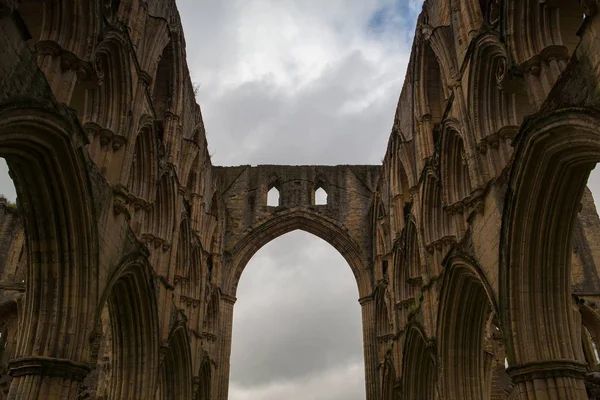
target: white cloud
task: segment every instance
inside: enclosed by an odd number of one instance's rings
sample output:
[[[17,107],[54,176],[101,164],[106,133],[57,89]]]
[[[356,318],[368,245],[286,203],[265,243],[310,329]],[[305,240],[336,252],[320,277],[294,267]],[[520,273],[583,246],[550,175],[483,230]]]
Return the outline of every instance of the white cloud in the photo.
[[[194,38],[193,46],[188,42],[188,58],[193,79],[201,83],[199,96],[214,164],[221,165],[272,163],[306,164],[379,163],[385,150],[409,54],[415,14],[407,3],[387,0],[344,1],[290,0],[234,0],[215,6],[209,1],[178,0],[186,36]],[[373,16],[382,14],[386,17],[374,23]]]

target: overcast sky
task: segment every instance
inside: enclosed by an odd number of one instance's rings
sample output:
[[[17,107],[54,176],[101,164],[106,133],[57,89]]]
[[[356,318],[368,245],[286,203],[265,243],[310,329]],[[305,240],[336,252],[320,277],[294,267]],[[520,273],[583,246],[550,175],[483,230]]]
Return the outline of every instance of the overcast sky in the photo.
[[[421,0],[177,0],[185,31],[188,62],[193,81],[201,85],[197,99],[202,109],[210,151],[214,165],[267,164],[380,164],[385,151],[409,55]],[[308,233],[293,232],[273,241],[260,250],[250,262],[240,281],[234,318],[230,400],[360,400],[365,398],[360,307],[357,301],[358,291],[349,266],[331,246]],[[0,161],[0,190],[12,201],[15,197],[5,164]],[[592,189],[598,199],[600,178],[594,173]]]

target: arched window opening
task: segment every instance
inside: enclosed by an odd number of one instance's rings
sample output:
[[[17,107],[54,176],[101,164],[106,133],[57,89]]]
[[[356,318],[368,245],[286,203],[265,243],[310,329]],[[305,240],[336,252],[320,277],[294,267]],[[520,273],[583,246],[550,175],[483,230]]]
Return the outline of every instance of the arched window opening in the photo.
[[[268,192],[267,197],[267,206],[273,207],[277,207],[281,205],[280,202],[280,193],[278,189],[274,186],[273,185]]]
[[[15,186],[10,174],[9,168],[4,158],[0,158],[0,197],[5,204],[9,207],[16,209],[16,204],[17,198]]]
[[[165,48],[161,56],[157,69],[156,78],[153,83],[152,99],[156,117],[159,120],[163,120],[166,111],[170,109],[173,101],[172,96],[174,81],[174,72],[173,70],[175,61],[173,48],[173,44],[171,41]]]
[[[328,195],[326,191],[321,187],[320,187],[316,189],[315,194],[315,205],[327,205],[328,203]]]
[[[355,398],[359,392],[364,399],[365,385],[361,320],[361,310],[356,300],[358,296],[357,284],[344,258],[326,242],[304,231],[294,231],[271,241],[255,254],[246,267],[238,286],[234,311],[229,398],[233,400],[264,397],[264,386],[277,381],[279,398],[295,398],[304,393],[309,397],[320,390],[328,398]]]
[[[15,185],[11,177],[9,168],[4,158],[0,158],[0,248],[5,249],[0,255],[0,280],[2,283],[24,285],[27,262],[27,256],[23,218],[19,215],[17,207],[17,197]]]

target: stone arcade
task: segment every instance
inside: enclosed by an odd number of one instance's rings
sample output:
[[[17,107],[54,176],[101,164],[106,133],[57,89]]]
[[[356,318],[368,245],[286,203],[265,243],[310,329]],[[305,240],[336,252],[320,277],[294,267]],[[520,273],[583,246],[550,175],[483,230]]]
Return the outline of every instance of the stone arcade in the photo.
[[[18,194],[18,206],[0,203],[0,399],[227,399],[232,318],[238,279],[250,257],[267,242],[294,229],[307,230],[332,244],[346,258],[358,284],[362,310],[367,400],[414,399],[583,399],[598,395],[600,323],[600,222],[585,181],[600,157],[600,20],[598,0],[427,0],[423,6],[383,166],[212,166],[207,151],[204,126],[187,69],[183,32],[174,0],[0,0],[0,156],[7,160]],[[280,192],[279,206],[267,206],[267,192],[274,187]],[[315,205],[316,189],[327,191],[327,205]]]

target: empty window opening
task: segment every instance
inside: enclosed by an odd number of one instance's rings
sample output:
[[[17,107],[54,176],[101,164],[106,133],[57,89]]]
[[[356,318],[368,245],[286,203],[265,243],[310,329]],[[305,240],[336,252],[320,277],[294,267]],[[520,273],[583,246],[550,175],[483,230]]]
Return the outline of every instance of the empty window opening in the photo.
[[[9,169],[7,164],[4,158],[0,158],[0,198],[4,202],[6,206],[16,209],[16,192],[14,184],[12,179],[9,174]]]
[[[315,205],[327,205],[328,197],[328,195],[326,191],[321,187],[319,187],[315,192]]]
[[[267,198],[267,206],[277,207],[280,206],[280,194],[279,190],[275,187],[273,187],[268,191]]]

